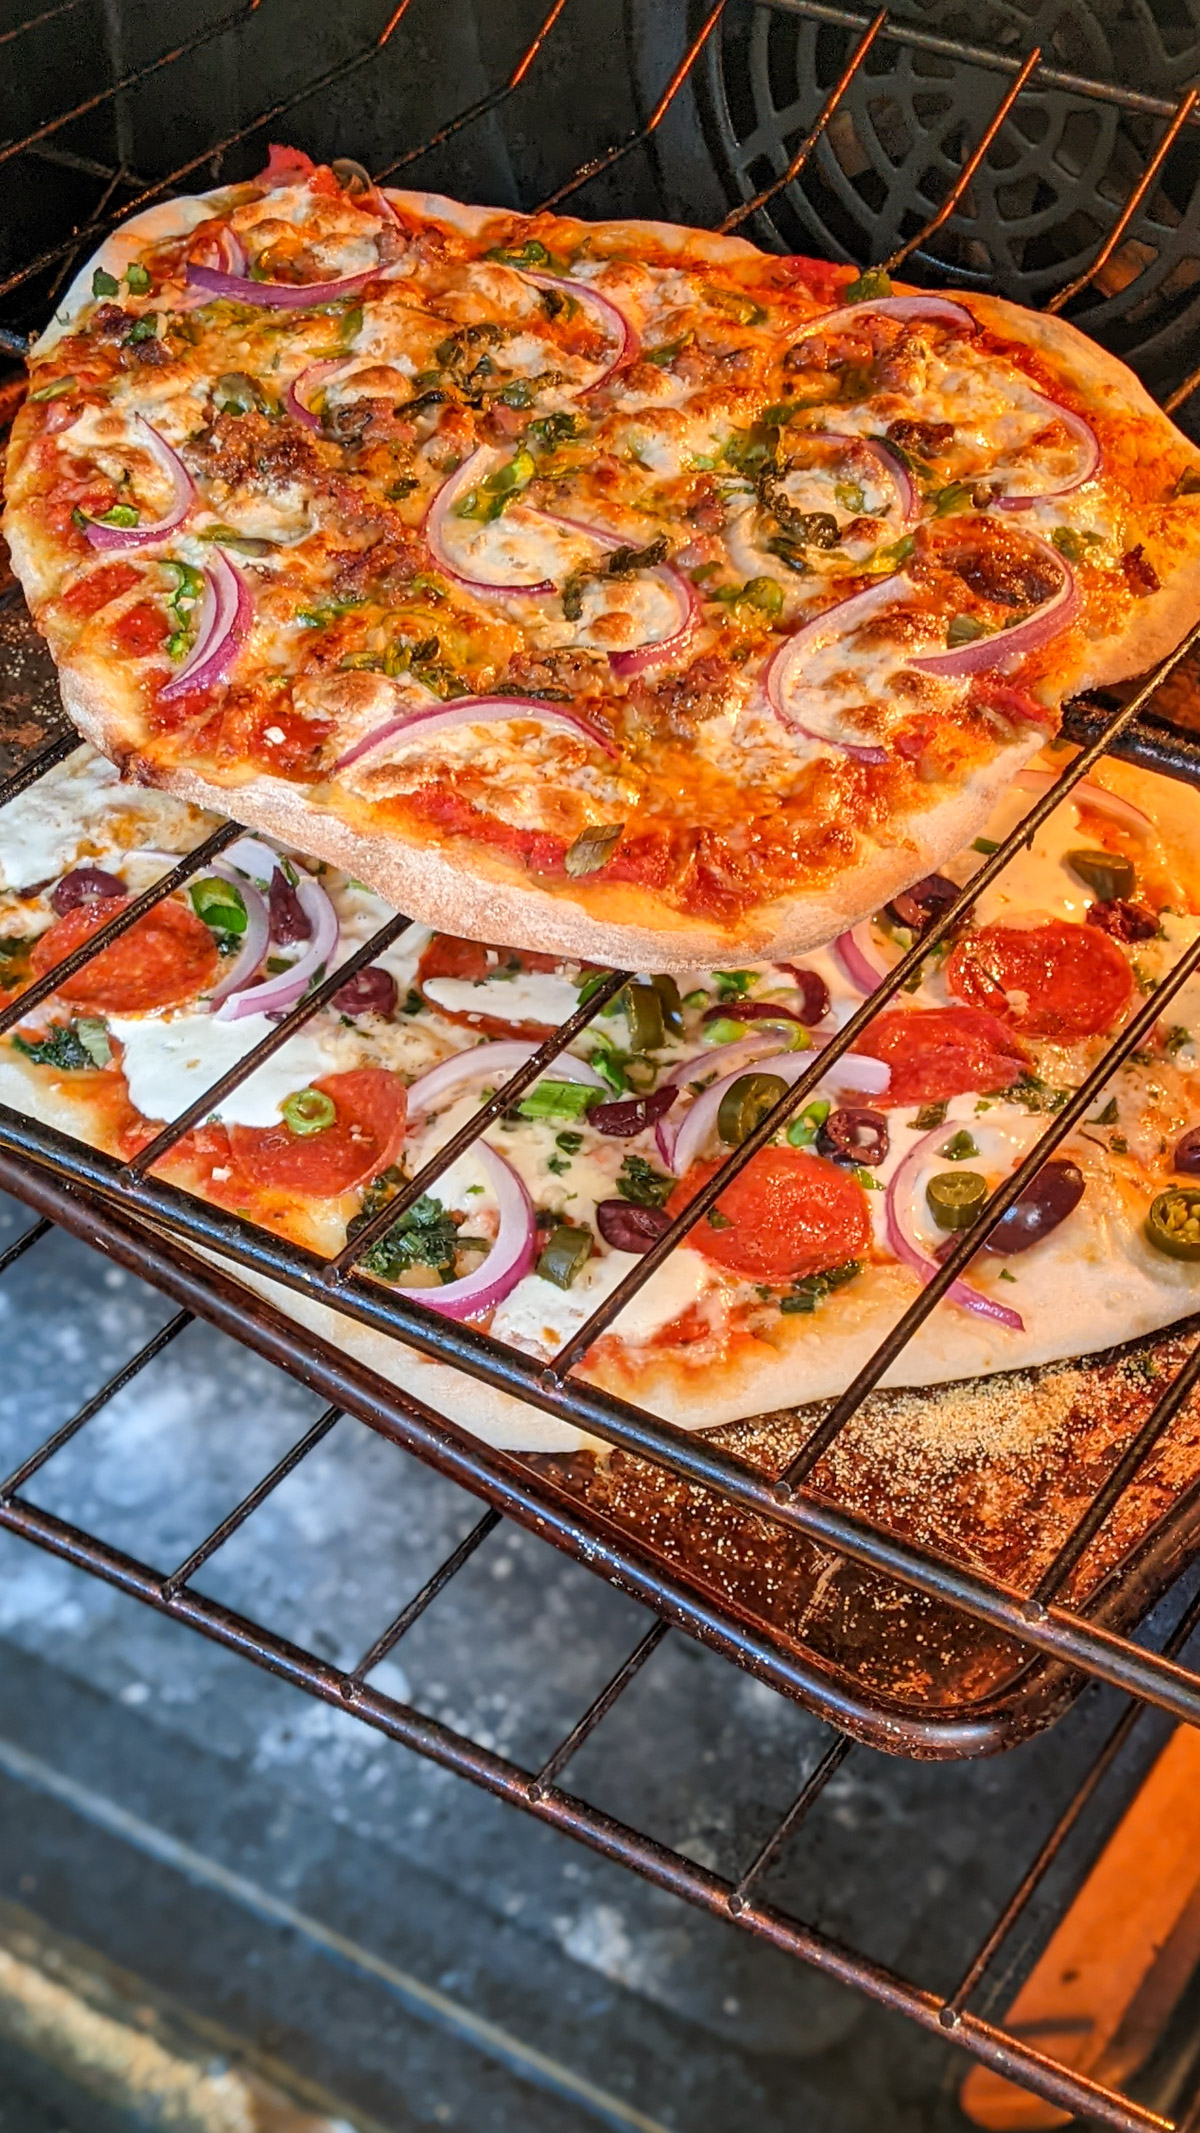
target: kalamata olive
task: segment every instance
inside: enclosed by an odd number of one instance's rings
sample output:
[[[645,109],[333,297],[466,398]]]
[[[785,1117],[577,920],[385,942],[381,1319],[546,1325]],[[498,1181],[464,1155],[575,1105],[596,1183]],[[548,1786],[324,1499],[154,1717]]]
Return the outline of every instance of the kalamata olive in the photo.
[[[668,1111],[680,1092],[674,1084],[666,1084],[646,1094],[596,1105],[588,1113],[588,1125],[610,1137],[629,1138],[649,1128]]]
[[[341,1014],[355,1016],[370,1012],[386,1016],[394,1012],[398,996],[396,979],[385,970],[377,966],[371,966],[359,972],[334,994],[332,1004]]]
[[[986,1241],[985,1250],[996,1255],[1009,1256],[1029,1248],[1051,1233],[1077,1206],[1084,1193],[1084,1178],[1077,1165],[1069,1159],[1061,1158],[1048,1161],[1011,1208],[1007,1211]]]
[[[596,1209],[597,1227],[602,1238],[612,1249],[639,1255],[645,1253],[669,1227],[671,1219],[664,1209],[636,1204],[617,1198],[599,1203]]]
[[[919,934],[928,929],[960,893],[957,884],[938,874],[932,874],[918,881],[887,905],[888,914],[898,923]]]
[[[1172,1160],[1172,1168],[1178,1173],[1191,1176],[1200,1175],[1200,1128],[1194,1128],[1185,1133],[1176,1144]]]
[[[99,867],[85,865],[72,870],[59,881],[50,898],[52,908],[60,916],[86,902],[127,896],[129,892],[124,881],[114,874]]]
[[[310,939],[312,932],[312,923],[301,903],[296,890],[279,866],[272,873],[268,894],[271,940],[277,945],[287,945]]]
[[[846,1107],[831,1111],[819,1128],[816,1138],[817,1152],[845,1165],[875,1167],[883,1163],[889,1151],[890,1140],[887,1122],[881,1114],[868,1109]]]
[[[821,1021],[828,1014],[830,1007],[830,992],[825,980],[818,972],[792,964],[781,964],[776,966],[786,971],[793,979],[802,996],[800,1004],[796,1011],[801,1021],[810,1027]]]
[[[1138,902],[1117,898],[1093,902],[1086,912],[1086,922],[1099,928],[1120,942],[1127,943],[1150,939],[1159,932],[1159,919],[1149,908]]]

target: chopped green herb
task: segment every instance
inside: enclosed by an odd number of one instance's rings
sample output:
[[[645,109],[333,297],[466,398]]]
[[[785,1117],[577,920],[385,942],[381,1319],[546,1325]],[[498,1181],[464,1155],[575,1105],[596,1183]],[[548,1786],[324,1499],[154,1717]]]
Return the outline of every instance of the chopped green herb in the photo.
[[[934,515],[939,517],[956,514],[971,507],[971,492],[970,487],[960,482],[952,482],[937,490],[932,497]]]
[[[885,299],[892,295],[892,286],[889,276],[882,268],[870,267],[864,269],[860,275],[842,290],[842,301],[848,304],[857,304]]]
[[[582,832],[567,850],[564,859],[565,870],[573,878],[578,878],[599,870],[607,864],[622,834],[625,824],[621,823],[598,825]]]
[[[708,1210],[706,1218],[709,1227],[715,1230],[721,1230],[733,1227],[732,1219],[723,1213],[718,1207],[715,1206]]]
[[[430,1195],[423,1195],[369,1248],[361,1263],[365,1270],[393,1282],[415,1266],[433,1267],[444,1281],[453,1280],[455,1272],[455,1255],[459,1242],[458,1227],[441,1202]]]
[[[658,1208],[664,1206],[674,1187],[675,1181],[672,1177],[659,1172],[642,1155],[630,1154],[625,1157],[617,1182],[617,1190],[625,1198],[638,1205]]]
[[[1115,1133],[1110,1136],[1109,1146],[1112,1152],[1123,1154],[1128,1154],[1128,1144],[1125,1136]]]
[[[1000,841],[982,837],[973,840],[972,849],[985,856],[990,856],[1000,849]]]
[[[1016,1277],[1011,1271],[1006,1268],[1000,1268],[999,1278],[1007,1281],[1011,1283],[1016,1281]]]
[[[521,447],[512,459],[484,479],[477,488],[470,490],[454,507],[454,516],[483,523],[490,523],[499,517],[509,502],[526,487],[536,474],[536,465],[530,453]]]
[[[29,1041],[14,1033],[11,1041],[14,1047],[34,1063],[51,1067],[59,1071],[77,1071],[95,1068],[98,1063],[76,1025],[53,1024],[40,1039]]]
[[[555,1138],[557,1148],[567,1155],[572,1156],[578,1153],[583,1144],[583,1135],[574,1131],[564,1131],[557,1134]]]
[[[1109,1099],[1098,1115],[1088,1123],[1100,1126],[1111,1126],[1117,1124],[1119,1116],[1117,1100],[1113,1097]]]
[[[1085,559],[1088,548],[1103,544],[1101,536],[1090,532],[1080,532],[1062,524],[1052,530],[1050,537],[1055,548],[1071,563],[1078,563]]]
[[[92,295],[96,298],[116,296],[119,292],[119,281],[100,266],[93,273],[91,285]]]
[[[922,1105],[914,1118],[909,1123],[911,1127],[922,1132],[931,1131],[945,1122],[949,1101],[944,1099]]]
[[[959,1129],[939,1151],[943,1157],[956,1162],[978,1157],[979,1149],[971,1134],[965,1129]]]
[[[948,647],[962,646],[977,640],[989,634],[986,626],[973,617],[966,614],[958,614],[951,618],[946,628],[945,641]]]
[[[784,1314],[812,1312],[829,1292],[856,1278],[862,1270],[862,1262],[852,1260],[839,1267],[805,1277],[793,1283],[791,1293],[780,1298],[779,1309]]]
[[[1191,1032],[1185,1027],[1177,1025],[1170,1030],[1163,1042],[1163,1048],[1168,1056],[1175,1057],[1183,1047],[1191,1041]]]

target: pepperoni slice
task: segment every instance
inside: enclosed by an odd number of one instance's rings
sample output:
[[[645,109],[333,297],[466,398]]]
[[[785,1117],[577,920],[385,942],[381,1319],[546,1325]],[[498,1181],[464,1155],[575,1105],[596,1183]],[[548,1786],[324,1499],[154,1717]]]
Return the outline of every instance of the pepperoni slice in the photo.
[[[230,1127],[229,1149],[237,1170],[250,1184],[315,1197],[336,1197],[377,1175],[396,1158],[403,1140],[406,1115],[406,1090],[396,1076],[382,1068],[362,1068],[325,1077],[313,1085],[334,1101],[337,1117],[328,1127],[310,1135],[297,1135],[284,1123],[268,1128]]]
[[[724,1225],[713,1226],[710,1218],[702,1219],[690,1235],[690,1243],[708,1259],[729,1270],[755,1280],[771,1282],[821,1272],[864,1256],[871,1240],[871,1223],[864,1191],[846,1171],[826,1161],[785,1147],[768,1146],[760,1151],[721,1196],[713,1212],[724,1218]],[[668,1214],[676,1217],[720,1166],[712,1162],[694,1165],[674,1189],[667,1203]]]
[[[969,1006],[943,1009],[899,1011],[881,1015],[855,1042],[853,1050],[887,1062],[893,1072],[889,1090],[871,1102],[882,1106],[939,1101],[963,1093],[1002,1090],[1017,1082],[1030,1064],[1027,1054],[996,1015]]]
[[[1011,1027],[1032,1035],[1064,1040],[1097,1034],[1109,1030],[1128,1003],[1133,985],[1131,969],[1119,946],[1099,928],[1062,921],[1027,929],[998,925],[983,928],[956,948],[946,967],[948,988],[961,1000],[1004,1017]]]
[[[219,957],[211,930],[183,904],[168,900],[153,908],[126,933],[61,985],[60,996],[76,1005],[102,1013],[135,1013],[184,1004],[212,986],[216,978]],[[76,906],[57,920],[38,940],[31,954],[33,976],[43,976],[115,915],[120,906],[114,898]]]
[[[514,975],[536,972],[553,972],[559,968],[559,958],[537,952],[499,948],[445,934],[436,934],[427,947],[418,966],[416,984],[427,1004],[446,1019],[493,1038],[524,1037],[537,1040],[550,1034],[554,1025],[509,1019],[488,1010],[504,1002],[504,981],[495,982],[484,991],[483,986],[502,972]],[[480,984],[480,1009],[451,1010],[438,1004],[425,990],[428,981],[439,977]]]

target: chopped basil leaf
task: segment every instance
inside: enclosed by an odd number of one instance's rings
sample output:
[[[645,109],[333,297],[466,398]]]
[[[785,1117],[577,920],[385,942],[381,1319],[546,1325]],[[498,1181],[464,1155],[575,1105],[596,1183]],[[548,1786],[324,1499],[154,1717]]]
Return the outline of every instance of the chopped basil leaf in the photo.
[[[49,1066],[59,1071],[77,1071],[95,1068],[99,1063],[77,1026],[53,1024],[40,1039],[29,1041],[14,1033],[11,1041],[14,1047],[36,1064]]]
[[[583,831],[567,850],[564,860],[565,871],[574,879],[599,870],[607,864],[622,834],[625,824],[620,822],[614,824],[598,825]]]

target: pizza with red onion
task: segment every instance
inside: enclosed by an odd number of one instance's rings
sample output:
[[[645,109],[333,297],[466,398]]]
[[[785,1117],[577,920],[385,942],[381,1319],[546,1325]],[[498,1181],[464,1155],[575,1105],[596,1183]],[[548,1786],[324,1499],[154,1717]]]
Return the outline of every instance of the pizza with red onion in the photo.
[[[71,716],[126,772],[319,854],[442,931],[639,969],[795,954],[856,922],[969,840],[1077,689],[1138,673],[1171,649],[1200,612],[1200,458],[1122,365],[1066,324],[969,291],[943,295],[670,225],[520,215],[374,187],[359,170],[277,150],[258,180],[148,209],[103,245],[36,346],[9,457],[6,533],[36,621],[50,642]]]

